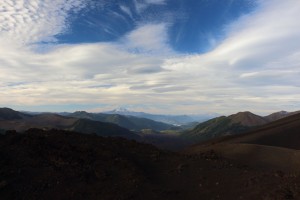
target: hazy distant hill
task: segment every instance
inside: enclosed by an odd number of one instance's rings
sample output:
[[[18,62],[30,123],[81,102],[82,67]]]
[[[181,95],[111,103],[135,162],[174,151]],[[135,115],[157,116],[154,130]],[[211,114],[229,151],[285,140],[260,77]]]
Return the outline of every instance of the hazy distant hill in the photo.
[[[238,134],[244,132],[248,130],[252,127],[256,127],[267,123],[268,121],[262,117],[254,114],[250,112],[239,112],[239,113],[231,115],[227,117],[223,116],[215,118],[199,124],[192,130],[184,134],[183,133],[183,137],[196,141],[203,141],[211,139],[217,137],[225,135]]]
[[[143,129],[152,129],[158,131],[166,130],[174,128],[174,126],[169,124],[167,124],[144,118],[141,118],[132,116],[128,116],[116,114],[112,114],[94,113],[88,113],[84,111],[78,111],[68,115],[68,116],[77,118],[88,119],[97,121],[113,123],[125,128],[130,129],[128,130],[140,131]]]
[[[135,116],[137,117],[150,119],[152,120],[161,122],[178,126],[180,125],[184,125],[188,124],[192,122],[202,122],[212,118],[218,116],[217,114],[213,114],[193,115],[167,115],[151,114],[143,112],[136,112],[128,110],[125,108],[120,108],[105,112],[102,113],[111,114],[116,114],[128,116]]]
[[[278,111],[280,112],[276,112],[264,117],[266,119],[270,122],[278,120],[286,117],[300,113],[300,111],[291,112],[283,111]]]

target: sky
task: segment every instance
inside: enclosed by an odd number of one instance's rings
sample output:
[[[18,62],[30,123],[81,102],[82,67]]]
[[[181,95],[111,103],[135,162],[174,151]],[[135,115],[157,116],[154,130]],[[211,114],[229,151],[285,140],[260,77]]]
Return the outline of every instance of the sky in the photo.
[[[212,113],[229,114],[247,110],[262,115],[282,110],[293,111],[300,109],[300,0],[294,0],[80,0],[1,0],[0,5],[0,106],[21,110],[57,112],[83,110],[94,112],[107,111],[121,106],[136,111],[167,114],[195,114]]]

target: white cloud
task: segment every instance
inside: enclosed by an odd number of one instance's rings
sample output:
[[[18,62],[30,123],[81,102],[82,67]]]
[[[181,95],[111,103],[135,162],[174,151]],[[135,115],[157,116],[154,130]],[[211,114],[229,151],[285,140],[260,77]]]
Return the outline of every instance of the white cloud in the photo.
[[[144,1],[148,4],[152,4],[161,5],[166,3],[166,0],[146,0]]]
[[[154,5],[162,5],[166,4],[166,0],[134,0],[136,11],[141,14],[144,10],[146,10],[149,6]]]
[[[124,5],[120,5],[120,9],[131,18],[133,19],[133,15],[129,7],[128,7]]]
[[[124,38],[125,40],[125,44],[130,50],[139,52],[150,53],[154,53],[158,54],[165,53],[169,53],[172,51],[168,43],[168,35],[167,31],[168,29],[168,25],[163,23],[159,24],[148,24],[139,26],[137,29],[131,32]]]
[[[225,100],[221,98],[227,103],[222,106],[237,111],[242,108],[246,108],[260,112],[264,112],[270,106],[270,102],[276,102],[276,105],[272,104],[274,110],[281,106],[290,108],[294,108],[293,104],[300,109],[299,104],[295,104],[300,88],[299,76],[300,74],[299,56],[300,50],[300,27],[297,20],[300,18],[300,3],[294,0],[282,1],[275,0],[273,1],[260,1],[260,8],[255,12],[245,16],[227,27],[228,36],[223,42],[212,51],[206,54],[187,57],[183,59],[172,59],[165,62],[164,68],[181,72],[186,72],[190,73],[190,79],[196,80],[198,76],[198,91],[206,91],[208,87],[211,94],[206,94],[213,100],[219,100],[214,95],[224,93],[228,95]],[[235,98],[243,95],[246,98]],[[254,102],[250,99],[256,99]],[[288,95],[285,91],[289,91]]]
[[[58,46],[49,52],[42,54],[35,53],[25,48],[12,51],[13,53],[2,50],[0,57],[2,72],[0,75],[1,83],[1,95],[0,100],[1,104],[20,104],[31,105],[48,104],[77,103],[93,103],[108,102],[117,104],[130,96],[139,98],[132,99],[131,103],[136,104],[140,99],[141,92],[135,90],[131,90],[130,87],[144,84],[154,78],[148,76],[148,70],[153,70],[151,66],[159,66],[163,63],[161,57],[152,57],[132,54],[119,49],[121,47],[111,44],[87,44],[83,45]],[[160,73],[161,69],[157,68],[152,73]]]
[[[53,7],[54,3],[48,2],[50,11],[35,11],[39,4],[33,3],[38,1],[31,1],[30,6],[19,5],[20,9],[25,11],[21,18],[1,13],[0,20],[8,22],[1,24],[0,47],[0,104],[5,105],[89,104],[134,105],[141,105],[155,112],[170,113],[182,113],[217,112],[227,114],[242,110],[249,110],[259,113],[266,113],[282,109],[291,110],[300,109],[299,99],[300,89],[299,77],[300,73],[300,27],[297,20],[300,19],[300,2],[293,0],[280,0],[260,1],[260,8],[256,11],[241,18],[227,27],[227,38],[211,52],[199,55],[181,55],[172,51],[168,43],[168,24],[162,23],[154,23],[141,24],[133,31],[125,36],[121,42],[73,45],[56,45],[44,53],[37,53],[31,50],[33,46],[21,45],[17,41],[22,41],[26,43],[37,42],[52,39],[54,35],[66,30],[66,13],[61,10],[70,10],[72,6],[63,7],[62,0],[53,1],[61,8]],[[0,9],[16,13],[18,1],[5,1]],[[40,23],[33,27],[34,18],[31,14],[37,12],[46,16],[39,16]],[[73,6],[80,8],[83,4],[78,1],[73,0]],[[57,18],[50,16],[57,11],[62,14]],[[6,37],[18,38],[15,44]],[[157,4],[164,1],[155,1]]]

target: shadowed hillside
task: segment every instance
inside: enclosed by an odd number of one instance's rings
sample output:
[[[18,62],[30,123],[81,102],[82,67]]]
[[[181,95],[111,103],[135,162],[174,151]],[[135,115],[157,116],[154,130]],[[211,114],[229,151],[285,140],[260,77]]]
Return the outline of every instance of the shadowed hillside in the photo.
[[[139,136],[131,132],[127,129],[121,127],[114,124],[100,122],[91,120],[83,119],[79,119],[69,128],[67,130],[79,132],[88,133],[94,133],[101,136],[117,136],[126,138],[131,139],[139,139]]]
[[[11,120],[24,119],[29,117],[30,115],[25,114],[17,111],[15,111],[9,108],[0,108],[0,120]]]
[[[56,114],[48,114],[30,115],[26,115],[19,112],[8,109],[9,112],[2,112],[4,117],[2,118],[5,120],[0,120],[0,133],[6,130],[15,130],[19,132],[23,132],[31,128],[37,128],[46,130],[51,129],[59,129],[76,131],[89,134],[95,134],[103,136],[117,136],[124,137],[130,139],[139,139],[140,137],[127,129],[121,127],[117,125],[110,123],[106,123],[85,119],[81,119],[61,116]]]
[[[150,129],[158,131],[171,129],[175,126],[168,124],[151,120],[150,119],[142,118],[131,116],[126,116],[117,114],[113,114],[93,113],[89,113],[82,111],[78,111],[67,116],[78,118],[87,119],[103,122],[113,123],[125,128],[130,129],[128,130],[140,131],[144,129]]]

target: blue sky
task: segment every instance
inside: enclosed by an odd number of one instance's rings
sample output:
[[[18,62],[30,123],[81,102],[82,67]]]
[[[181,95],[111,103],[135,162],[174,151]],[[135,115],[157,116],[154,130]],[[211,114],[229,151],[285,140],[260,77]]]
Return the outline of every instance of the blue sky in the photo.
[[[97,4],[91,8],[89,6],[74,16],[71,16],[69,31],[63,34],[57,36],[58,42],[63,43],[68,43],[113,42],[118,40],[141,25],[149,23],[164,23],[168,26],[167,35],[169,44],[175,51],[183,53],[194,53],[205,52],[212,49],[219,42],[225,37],[225,26],[232,21],[237,19],[241,16],[254,10],[256,5],[254,1],[244,0],[225,0],[219,1],[213,0],[209,1],[205,0],[191,0],[185,1],[181,0],[157,1],[151,1],[154,3],[145,3],[148,1],[118,0],[113,0],[103,4]]]
[[[121,106],[126,106],[134,110],[156,113],[179,114],[192,114],[212,112],[227,114],[247,110],[261,114],[266,114],[281,110],[299,110],[300,86],[300,25],[297,19],[300,19],[300,1],[294,0],[122,0],[2,0],[0,8],[0,105],[21,110],[43,111],[73,111],[77,110],[100,111],[112,109]]]

